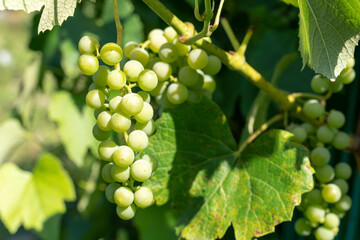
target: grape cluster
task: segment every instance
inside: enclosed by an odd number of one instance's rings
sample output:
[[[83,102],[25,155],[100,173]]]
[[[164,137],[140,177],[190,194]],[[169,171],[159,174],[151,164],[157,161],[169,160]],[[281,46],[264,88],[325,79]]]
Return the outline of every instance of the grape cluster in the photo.
[[[148,72],[156,73],[158,81],[155,85],[154,89],[148,89],[150,95],[154,97],[158,104],[168,107],[172,107],[187,101],[192,102],[200,102],[202,96],[206,96],[210,98],[216,87],[216,83],[213,76],[221,70],[222,65],[220,59],[213,55],[208,55],[204,50],[186,45],[180,42],[177,33],[173,28],[169,26],[163,30],[161,29],[154,29],[148,35],[148,39],[144,43],[128,42],[124,47],[124,52],[126,57],[140,68],[140,64],[148,69]],[[133,72],[135,78],[138,74]]]
[[[347,181],[351,176],[352,172],[351,167],[346,163],[339,163],[333,167],[329,164],[331,159],[330,148],[334,148],[340,150],[344,150],[350,146],[350,139],[349,135],[339,129],[345,125],[345,117],[343,113],[334,109],[328,112],[325,111],[324,104],[316,99],[308,99],[303,105],[302,110],[305,115],[310,118],[315,119],[323,124],[320,126],[315,126],[309,123],[305,123],[291,126],[289,130],[294,134],[293,140],[299,143],[306,145],[310,150],[310,161],[315,170],[315,188],[302,196],[302,201],[298,209],[304,213],[304,217],[298,219],[295,223],[295,231],[302,236],[309,236],[312,232],[317,240],[330,240],[335,238],[338,232],[340,220],[351,207],[351,199],[347,194],[349,187]],[[330,86],[335,86],[337,81],[341,80],[341,88],[343,83],[349,83],[354,79],[353,69],[354,63],[353,58],[348,64],[348,66],[340,75],[336,81],[332,83],[327,79],[318,75],[312,79],[312,87],[316,93],[325,93],[330,90]],[[347,81],[340,79],[347,79]]]
[[[321,94],[323,94],[329,91],[336,93],[342,90],[344,85],[345,83],[345,85],[349,84],[353,82],[356,74],[354,69],[353,68],[355,64],[355,59],[351,58],[344,69],[336,79],[334,82],[331,81],[327,78],[319,74],[314,76],[312,80],[311,81],[311,87],[314,92]]]
[[[144,68],[143,64],[135,60],[126,61],[121,71],[120,62],[123,57],[123,49],[115,43],[106,43],[99,51],[100,45],[96,38],[92,36],[83,36],[79,42],[79,49],[82,54],[78,62],[79,68],[84,75],[92,75],[93,81],[86,96],[86,102],[89,107],[95,109],[94,113],[97,122],[93,129],[93,136],[101,142],[98,148],[99,157],[107,162],[102,169],[102,177],[108,184],[105,193],[108,200],[117,205],[116,212],[121,219],[128,220],[134,217],[137,207],[145,208],[153,204],[154,200],[152,191],[147,187],[141,186],[141,183],[149,179],[157,168],[157,161],[152,155],[144,155],[139,159],[139,153],[147,147],[149,142],[148,137],[154,133],[155,129],[153,118],[154,111],[150,101],[150,96],[148,92],[154,90],[158,83],[157,74],[152,70]],[[113,133],[124,139],[118,144],[110,138]],[[99,65],[99,58],[105,64]],[[139,91],[134,92],[135,88]]]

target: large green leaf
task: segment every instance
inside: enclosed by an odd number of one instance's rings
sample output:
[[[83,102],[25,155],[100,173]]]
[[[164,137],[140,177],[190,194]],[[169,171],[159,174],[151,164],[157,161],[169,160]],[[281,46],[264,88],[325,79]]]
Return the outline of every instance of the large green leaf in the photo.
[[[77,4],[77,0],[2,0],[0,3],[0,10],[22,10],[28,13],[35,11],[40,11],[42,7],[44,7],[38,28],[38,33],[42,32],[46,30],[50,30],[56,25],[61,25],[69,16],[73,16]]]
[[[349,59],[353,57],[355,48],[360,38],[359,32],[360,30],[360,14],[358,10],[360,6],[359,0],[339,0],[335,1],[319,0],[298,0],[300,12],[300,27],[299,31],[300,43],[300,49],[304,67],[308,62],[316,72],[322,74],[331,79],[336,78],[345,67]]]
[[[291,141],[292,134],[281,130],[274,130],[264,134],[252,143],[240,155],[237,151],[237,145],[230,131],[225,117],[216,104],[204,98],[200,104],[185,104],[176,108],[163,113],[162,117],[157,122],[157,133],[151,140],[151,144],[146,151],[156,156],[159,161],[159,168],[147,184],[154,190],[157,204],[162,205],[170,199],[180,215],[179,226],[182,238],[191,239],[209,239],[222,238],[230,224],[233,225],[237,239],[250,239],[254,236],[261,236],[274,231],[274,226],[283,221],[291,219],[294,206],[300,203],[301,194],[313,188],[312,170],[304,147]]]
[[[11,118],[0,124],[0,165],[10,154],[11,156],[11,151],[16,147],[22,142],[26,140],[25,135],[25,131],[18,120],[16,119]]]
[[[85,106],[81,112],[75,104],[74,101],[69,93],[64,91],[60,91],[53,96],[49,109],[49,115],[51,119],[58,123],[60,135],[66,151],[72,161],[78,166],[82,166],[89,147],[91,147],[97,143],[92,134],[92,128],[95,123],[95,120],[93,116],[93,111],[89,107]]]
[[[45,220],[56,213],[64,213],[66,209],[64,201],[66,200],[71,201],[75,199],[75,193],[73,184],[67,172],[62,168],[61,163],[55,156],[49,154],[45,154],[41,156],[32,172],[25,171],[20,169],[13,163],[6,163],[1,166],[0,171],[0,215],[2,221],[11,233],[15,233],[22,223],[26,229],[34,229],[41,231]]]

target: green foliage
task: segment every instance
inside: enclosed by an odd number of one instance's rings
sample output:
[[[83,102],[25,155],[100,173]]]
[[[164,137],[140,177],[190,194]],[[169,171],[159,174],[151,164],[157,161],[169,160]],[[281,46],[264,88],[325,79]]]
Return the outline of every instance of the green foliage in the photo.
[[[300,28],[299,30],[300,44],[299,48],[303,59],[303,67],[308,63],[316,72],[324,75],[330,79],[336,78],[345,67],[349,59],[354,57],[354,51],[360,38],[359,32],[360,28],[359,19],[359,13],[353,10],[354,6],[359,6],[359,2],[354,0],[350,2],[343,0],[327,2],[327,1],[307,0],[305,1],[299,1],[300,18],[299,22]]]
[[[0,211],[1,219],[11,233],[15,233],[22,223],[26,229],[35,229],[39,231],[42,229],[44,221],[51,216],[58,213],[64,213],[66,209],[64,202],[65,200],[70,201],[75,200],[75,193],[73,184],[67,172],[63,169],[59,160],[54,156],[50,154],[42,154],[32,172],[22,170],[12,163],[6,163],[1,166],[0,171],[0,205]]]
[[[0,125],[0,163],[2,163],[15,147],[20,143],[25,140],[25,132],[18,120],[12,119],[8,119]]]
[[[146,151],[156,156],[159,161],[159,168],[148,184],[154,191],[157,204],[161,205],[171,200],[180,215],[179,228],[181,232],[181,236],[187,239],[210,239],[221,238],[231,223],[234,227],[237,239],[250,239],[254,236],[261,236],[274,230],[274,225],[286,220],[290,220],[294,206],[300,202],[300,195],[312,188],[312,172],[307,155],[307,151],[300,145],[290,142],[291,134],[283,131],[273,131],[266,133],[250,145],[239,156],[235,141],[232,136],[226,120],[219,108],[212,102],[204,98],[200,104],[186,104],[175,109],[164,112],[161,118],[157,123],[157,134],[150,140],[151,144]],[[268,199],[272,199],[270,204],[264,204]]]
[[[0,10],[22,10],[28,13],[35,11],[40,11],[41,8],[44,7],[38,28],[38,33],[43,32],[46,30],[50,30],[56,25],[61,25],[69,16],[73,16],[76,6],[78,0],[57,0],[53,1],[43,0],[38,1],[38,0],[4,0],[0,2]]]

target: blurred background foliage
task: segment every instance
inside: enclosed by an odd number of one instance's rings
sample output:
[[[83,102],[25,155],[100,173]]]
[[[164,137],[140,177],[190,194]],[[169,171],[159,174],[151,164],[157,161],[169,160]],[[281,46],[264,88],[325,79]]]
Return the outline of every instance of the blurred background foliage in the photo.
[[[62,162],[75,184],[77,200],[67,204],[67,212],[63,215],[56,215],[47,220],[42,232],[28,231],[21,228],[12,236],[0,222],[0,239],[124,239],[176,239],[176,217],[169,206],[155,207],[139,211],[133,221],[128,222],[120,221],[112,205],[104,197],[105,184],[99,177],[101,163],[97,159],[97,143],[90,133],[95,120],[90,110],[85,106],[84,96],[90,83],[89,78],[80,74],[77,67],[78,52],[76,43],[85,34],[90,33],[97,36],[101,44],[116,41],[116,34],[111,0],[83,1],[76,9],[74,17],[68,19],[62,26],[38,35],[37,30],[40,14],[27,15],[21,12],[9,11],[0,13],[0,163],[12,162],[29,171],[33,168],[41,153],[49,152],[57,156]],[[254,26],[254,33],[246,54],[247,61],[267,79],[271,79],[277,63],[286,53],[298,56],[289,65],[277,81],[278,88],[293,92],[311,92],[310,81],[314,73],[310,68],[301,69],[302,63],[298,53],[298,9],[287,5],[279,0],[226,0],[222,16],[226,17],[240,41],[250,26]],[[235,137],[239,139],[248,113],[258,92],[254,86],[237,73],[224,69],[216,76],[217,87],[213,100],[218,103],[228,118]],[[131,41],[142,42],[149,31],[154,28],[163,28],[167,26],[140,0],[118,0],[120,16],[125,28],[124,42]],[[357,80],[352,89],[344,89],[333,97],[329,104],[342,110],[347,114],[349,123],[346,130],[353,133],[359,105],[357,99],[358,85]],[[179,1],[163,0],[161,1],[182,20],[193,22],[198,30],[202,27],[193,16],[194,0]],[[295,239],[291,224],[282,224],[276,232],[263,239]],[[219,27],[212,36],[212,42],[226,50],[233,50],[223,28]],[[278,112],[276,104],[270,103],[269,115]],[[234,239],[231,227],[223,239]]]

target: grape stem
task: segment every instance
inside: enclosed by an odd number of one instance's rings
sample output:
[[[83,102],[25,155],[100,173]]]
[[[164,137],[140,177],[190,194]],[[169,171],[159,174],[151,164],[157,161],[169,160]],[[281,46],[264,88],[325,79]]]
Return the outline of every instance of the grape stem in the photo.
[[[127,145],[128,141],[129,135],[127,131],[126,131],[122,134],[124,134],[124,138]]]
[[[277,114],[266,122],[264,123],[252,134],[243,142],[240,145],[237,152],[237,156],[240,156],[241,152],[252,142],[261,134],[269,128],[270,126],[284,118],[284,114]]]
[[[123,33],[124,28],[121,23],[119,16],[118,9],[117,0],[113,0],[114,17],[115,21],[116,28],[117,34],[117,43],[120,47],[122,43]]]
[[[233,31],[227,19],[225,18],[221,18],[221,23],[223,28],[224,28],[226,35],[227,33],[228,38],[230,41],[234,50],[236,51],[240,46],[240,44]]]

